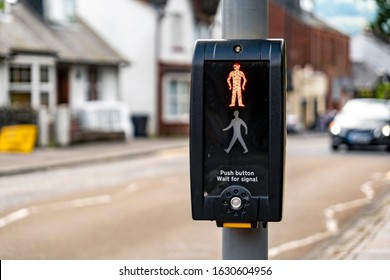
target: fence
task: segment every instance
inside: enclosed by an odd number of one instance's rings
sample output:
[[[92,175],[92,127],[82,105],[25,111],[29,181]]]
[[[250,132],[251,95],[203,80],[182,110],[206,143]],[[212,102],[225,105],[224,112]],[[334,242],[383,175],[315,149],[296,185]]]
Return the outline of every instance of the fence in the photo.
[[[123,133],[126,139],[130,139],[132,134],[130,123],[129,115],[129,111],[127,105],[121,102],[109,101],[91,101],[84,104],[82,108],[74,111],[74,117],[77,121],[78,125],[78,129],[84,133],[92,132],[115,133]]]

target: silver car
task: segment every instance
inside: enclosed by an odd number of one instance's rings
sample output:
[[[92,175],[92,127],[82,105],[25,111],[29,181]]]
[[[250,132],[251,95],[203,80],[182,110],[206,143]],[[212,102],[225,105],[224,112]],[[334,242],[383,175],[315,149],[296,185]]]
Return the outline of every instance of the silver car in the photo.
[[[390,151],[390,100],[376,99],[350,99],[336,116],[329,126],[329,130],[331,137],[331,148],[335,151],[339,149],[340,145],[344,144],[350,149],[356,146],[371,145],[381,145],[385,146],[387,151]]]

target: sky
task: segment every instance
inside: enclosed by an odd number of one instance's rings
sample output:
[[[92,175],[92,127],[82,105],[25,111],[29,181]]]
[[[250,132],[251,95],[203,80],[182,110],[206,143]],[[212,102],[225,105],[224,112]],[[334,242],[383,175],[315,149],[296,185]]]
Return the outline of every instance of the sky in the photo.
[[[346,33],[352,36],[357,34],[363,30],[368,24],[368,22],[375,18],[376,12],[376,7],[375,0],[301,0],[302,8],[313,11],[314,14],[342,32]]]

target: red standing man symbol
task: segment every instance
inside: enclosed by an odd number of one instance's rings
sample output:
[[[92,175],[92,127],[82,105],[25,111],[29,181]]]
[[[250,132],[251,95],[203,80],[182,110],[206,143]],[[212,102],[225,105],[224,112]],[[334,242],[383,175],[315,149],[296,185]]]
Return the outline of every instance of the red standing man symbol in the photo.
[[[230,73],[227,79],[227,82],[229,86],[229,90],[232,90],[232,95],[231,102],[229,106],[229,107],[233,107],[236,106],[236,99],[238,99],[238,106],[243,107],[245,107],[242,100],[242,90],[245,90],[245,86],[247,82],[244,72],[240,70],[240,64],[236,63],[233,66],[234,70],[230,72]]]

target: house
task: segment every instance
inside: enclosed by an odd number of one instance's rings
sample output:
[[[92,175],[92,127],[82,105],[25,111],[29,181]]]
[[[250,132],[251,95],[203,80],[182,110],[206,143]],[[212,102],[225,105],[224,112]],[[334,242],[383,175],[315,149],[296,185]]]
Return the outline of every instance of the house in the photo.
[[[365,31],[351,38],[351,60],[359,62],[365,62],[371,67],[375,69],[380,70],[380,69],[385,72],[390,73],[390,45],[375,37],[375,35],[368,31]]]
[[[211,0],[168,0],[166,7],[166,14],[162,20],[161,31],[161,52],[159,60],[158,118],[159,124],[159,132],[161,135],[176,134],[188,135],[189,113],[189,100],[190,76],[195,40],[200,39],[207,39],[211,38],[210,26],[217,9],[219,1]]]
[[[307,128],[314,127],[317,121],[317,117],[325,113],[326,111],[341,108],[344,103],[345,99],[351,95],[351,88],[350,84],[351,68],[349,56],[349,36],[342,33],[315,17],[312,13],[302,10],[300,6],[300,0],[285,1],[283,0],[275,0],[270,1],[269,10],[270,15],[269,20],[269,37],[286,39],[287,62],[289,81],[288,100],[292,113],[299,115],[304,122]],[[292,77],[295,67],[305,68],[306,64],[310,66],[316,77],[322,76],[321,72],[326,75],[327,81],[327,85],[323,85],[323,77],[318,87],[322,89],[320,95],[318,90],[309,95],[298,90],[303,85],[295,85],[291,82],[296,79]]]
[[[378,71],[365,62],[361,61],[352,62],[352,70],[353,86],[355,90],[355,97],[372,97],[372,93],[375,89],[376,85],[379,75]]]
[[[288,113],[298,116],[305,124],[307,128],[313,127],[317,121],[317,117],[325,112],[342,106],[345,95],[349,95],[350,87],[350,77],[351,73],[349,55],[349,36],[336,30],[317,18],[311,13],[301,9],[300,0],[269,0],[268,38],[283,38],[286,42],[287,72],[288,83],[287,104]],[[215,36],[221,36],[221,18],[220,13],[217,18]],[[301,81],[303,80],[310,81],[310,85],[294,85],[293,81]],[[319,85],[315,91],[306,89],[313,88],[314,84]],[[296,72],[299,77],[292,77]]]
[[[147,135],[187,135],[189,123],[189,90],[191,65],[195,39],[203,38],[211,38],[209,27],[217,8],[219,0],[117,0],[113,1],[95,0],[77,0],[77,13],[101,36],[119,51],[127,60],[131,61],[131,67],[122,70],[120,81],[122,98],[129,106],[132,116],[139,117],[148,117]]]
[[[29,106],[35,109],[46,106],[54,117],[58,104],[66,104],[72,111],[81,108],[87,101],[96,100],[103,100],[112,101],[120,99],[119,74],[122,67],[128,62],[103,40],[81,19],[75,13],[75,2],[71,0],[64,0],[50,1],[38,0],[10,1],[0,0],[0,106],[19,105]]]
[[[371,97],[390,98],[390,46],[377,38],[370,31],[366,31],[353,37],[351,41],[352,78],[353,81],[354,97]]]

